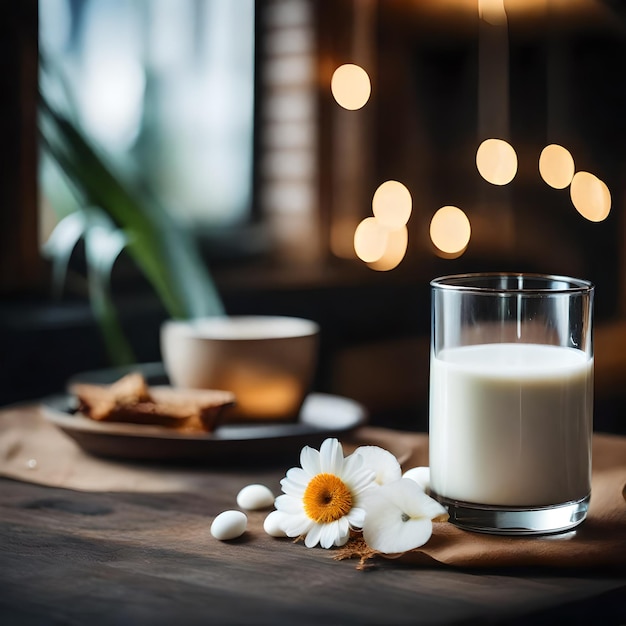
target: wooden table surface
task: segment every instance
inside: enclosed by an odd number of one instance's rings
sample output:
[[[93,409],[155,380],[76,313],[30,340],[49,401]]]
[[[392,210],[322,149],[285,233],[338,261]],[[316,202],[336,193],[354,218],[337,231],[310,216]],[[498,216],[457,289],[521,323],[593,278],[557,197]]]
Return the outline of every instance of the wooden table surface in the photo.
[[[232,505],[232,495],[239,486],[253,480],[271,483],[278,475],[225,473],[215,475],[215,490],[210,494],[181,494],[85,493],[0,479],[0,624],[54,624],[428,624],[551,623],[626,624],[626,572],[545,571],[537,570],[475,571],[400,566],[392,561],[377,562],[372,570],[358,571],[354,561],[334,561],[332,551],[308,549],[287,539],[273,539],[262,532],[263,513],[250,513],[250,528],[243,538],[223,544],[210,536],[211,517]]]
[[[223,543],[210,536],[210,523],[219,512],[236,507],[235,496],[244,485],[262,482],[276,491],[287,467],[253,468],[204,468],[206,489],[165,493],[89,492],[40,485],[4,478],[0,480],[0,625],[98,624],[287,624],[291,625],[372,624],[626,624],[626,570],[530,569],[483,570],[409,565],[390,560],[377,560],[372,568],[360,572],[354,560],[336,561],[334,552],[270,537],[261,529],[266,512],[249,512],[249,527],[243,538]],[[168,473],[168,466],[154,467],[154,471]]]

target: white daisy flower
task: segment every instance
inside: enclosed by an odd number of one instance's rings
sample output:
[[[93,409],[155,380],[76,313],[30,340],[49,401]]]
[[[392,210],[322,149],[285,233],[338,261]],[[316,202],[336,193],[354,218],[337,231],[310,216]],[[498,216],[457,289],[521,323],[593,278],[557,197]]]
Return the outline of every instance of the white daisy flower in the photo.
[[[365,517],[365,512],[361,505],[364,492],[374,485],[375,472],[364,466],[362,456],[353,454],[344,458],[342,445],[335,439],[326,439],[318,451],[306,445],[302,450],[300,458],[301,467],[291,468],[280,482],[284,493],[276,498],[275,505],[277,510],[281,512],[280,527],[288,537],[304,536],[306,547],[315,547],[318,543],[324,548],[344,545],[349,538],[350,528],[357,529],[362,527]]]
[[[430,488],[430,471],[429,467],[415,467],[406,471],[402,476],[404,478],[409,478],[417,483],[421,487],[423,491],[427,492]]]
[[[371,445],[369,446],[361,446],[356,449],[353,454],[361,455],[364,460],[364,464],[372,469],[376,472],[375,482],[379,485],[381,485],[398,480],[402,477],[402,472],[400,464],[395,456],[390,452],[380,447]]]
[[[405,552],[416,548],[426,543],[432,534],[432,519],[447,520],[447,512],[443,506],[425,494],[416,482],[407,478],[402,478],[398,481],[381,486],[377,489],[368,490],[363,505],[366,511],[365,522],[363,526],[363,538],[368,546],[381,553],[394,554]]]

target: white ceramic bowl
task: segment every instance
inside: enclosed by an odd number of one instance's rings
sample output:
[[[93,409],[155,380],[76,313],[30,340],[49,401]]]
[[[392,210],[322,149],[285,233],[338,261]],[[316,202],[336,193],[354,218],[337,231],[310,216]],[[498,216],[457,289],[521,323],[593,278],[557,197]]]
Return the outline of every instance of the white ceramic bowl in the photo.
[[[183,388],[218,389],[233,391],[236,397],[236,406],[228,410],[226,417],[229,421],[285,421],[296,420],[303,401],[310,389],[317,364],[319,326],[311,320],[291,317],[261,315],[202,318],[193,320],[166,320],[161,327],[161,352],[164,366],[173,386]]]

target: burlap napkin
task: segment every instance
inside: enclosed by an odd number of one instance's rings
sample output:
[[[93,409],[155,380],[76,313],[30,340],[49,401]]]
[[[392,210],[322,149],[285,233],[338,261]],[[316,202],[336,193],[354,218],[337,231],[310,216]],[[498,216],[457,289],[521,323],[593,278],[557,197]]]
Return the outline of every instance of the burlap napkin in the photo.
[[[158,471],[153,467],[111,461],[86,454],[77,444],[44,418],[43,411],[37,406],[25,406],[6,409],[0,412],[0,476],[49,486],[88,491],[111,491],[152,492],[183,491],[193,488],[201,478],[196,473],[171,467],[166,471]]]
[[[543,566],[573,568],[608,566],[626,567],[626,437],[595,433],[593,444],[592,496],[587,520],[576,530],[566,534],[531,538],[491,536],[464,531],[448,523],[435,523],[432,538],[422,548],[398,557],[402,563],[427,565],[440,564],[468,568]],[[170,466],[164,472],[158,468],[106,460],[87,455],[70,439],[45,420],[37,407],[17,407],[0,412],[0,475],[12,478],[51,486],[90,491],[135,491],[149,492],[190,491],[201,489],[211,477],[211,473],[198,469]],[[358,445],[378,445],[391,451],[401,459],[404,469],[428,465],[428,439],[426,434],[401,432],[372,427],[362,427],[343,441],[348,451]]]
[[[23,405],[0,410],[0,476],[55,487],[94,492],[110,491],[129,492],[172,492],[202,490],[214,480],[214,476],[210,471],[210,462],[203,466],[167,464],[166,468],[155,464],[149,465],[127,461],[110,460],[88,454],[52,423],[45,419],[45,411],[37,405]],[[403,464],[413,453],[410,440],[405,444],[402,437],[387,429],[376,429],[376,439],[379,444],[393,452]],[[362,443],[370,442],[367,428],[355,434],[352,441],[346,441],[346,454]],[[294,449],[294,457],[297,461],[299,449]],[[278,470],[290,468],[277,466]]]

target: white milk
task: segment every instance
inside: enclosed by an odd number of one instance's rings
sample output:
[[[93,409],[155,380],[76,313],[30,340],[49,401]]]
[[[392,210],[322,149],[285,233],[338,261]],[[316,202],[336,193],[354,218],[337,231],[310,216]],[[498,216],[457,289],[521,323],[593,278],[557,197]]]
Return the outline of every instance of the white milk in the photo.
[[[538,506],[555,504],[583,498],[590,493],[591,443],[593,400],[593,359],[588,359],[582,351],[562,347],[530,344],[485,344],[444,350],[431,358],[430,401],[430,453],[431,487],[438,495],[465,502],[506,506]]]

